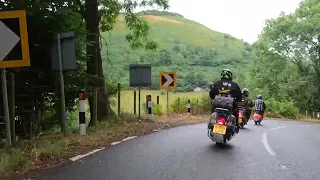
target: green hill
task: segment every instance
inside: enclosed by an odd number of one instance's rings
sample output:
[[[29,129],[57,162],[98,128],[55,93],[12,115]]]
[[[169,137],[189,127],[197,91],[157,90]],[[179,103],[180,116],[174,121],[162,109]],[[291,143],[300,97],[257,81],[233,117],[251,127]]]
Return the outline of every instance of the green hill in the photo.
[[[147,51],[143,49],[133,50],[125,40],[126,33],[128,35],[128,30],[125,26],[123,15],[119,17],[115,28],[112,32],[103,34],[105,41],[109,44],[108,48],[104,47],[102,52],[102,56],[104,60],[104,70],[107,77],[111,79],[125,83],[129,83],[129,64],[134,64],[138,63],[145,64],[152,64],[153,87],[159,88],[159,71],[176,71],[178,80],[178,88],[184,90],[199,86],[203,86],[214,81],[219,75],[222,68],[228,68],[234,71],[238,71],[250,63],[250,58],[251,46],[247,43],[241,40],[235,38],[227,34],[216,32],[196,22],[189,20],[178,14],[162,11],[145,11],[137,13],[139,17],[144,19],[150,24],[150,35],[159,45],[157,52]]]

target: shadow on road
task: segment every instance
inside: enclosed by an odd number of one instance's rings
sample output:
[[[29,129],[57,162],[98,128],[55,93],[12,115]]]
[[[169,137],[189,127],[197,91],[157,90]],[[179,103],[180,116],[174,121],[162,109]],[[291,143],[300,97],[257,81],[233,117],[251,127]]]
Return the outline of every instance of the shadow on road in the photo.
[[[209,149],[215,152],[225,152],[229,150],[231,150],[235,147],[233,145],[228,143],[224,144],[219,144],[219,145],[215,143],[214,143],[210,145],[209,144],[208,149]]]
[[[240,133],[242,131],[251,131],[251,129],[246,127],[244,127],[240,129]]]

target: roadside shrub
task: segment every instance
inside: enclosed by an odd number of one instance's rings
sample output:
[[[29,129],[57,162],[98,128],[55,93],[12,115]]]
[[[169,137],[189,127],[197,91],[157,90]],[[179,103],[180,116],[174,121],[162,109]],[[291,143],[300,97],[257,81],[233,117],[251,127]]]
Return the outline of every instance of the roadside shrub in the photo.
[[[164,112],[164,107],[161,105],[154,105],[152,111],[153,114],[159,116],[166,114]]]
[[[186,112],[187,112],[187,103],[188,99],[186,98],[179,98],[175,99],[171,104],[170,107],[171,111],[176,113],[181,112],[179,113]]]
[[[284,117],[283,118],[299,119],[299,109],[295,106],[294,106],[293,102],[286,101],[280,102],[272,98],[265,101],[267,107],[266,112],[266,116],[278,118]]]

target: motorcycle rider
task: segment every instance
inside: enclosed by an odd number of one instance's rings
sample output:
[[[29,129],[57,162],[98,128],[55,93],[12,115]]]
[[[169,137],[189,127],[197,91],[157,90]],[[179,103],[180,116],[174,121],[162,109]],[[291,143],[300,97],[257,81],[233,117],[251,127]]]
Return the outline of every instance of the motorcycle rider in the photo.
[[[262,116],[262,118],[263,118],[266,107],[266,106],[263,100],[262,101],[262,96],[260,95],[258,95],[256,100],[254,102],[254,111]]]
[[[238,84],[232,81],[232,76],[233,78],[232,72],[228,69],[223,69],[221,72],[221,80],[218,81],[213,84],[209,93],[209,97],[212,99],[214,99],[217,95],[221,94],[225,95],[229,95],[234,98],[233,111],[233,115],[235,116],[236,120],[237,132],[239,131],[240,127],[239,128],[238,117],[239,117],[238,112],[238,107],[237,103],[242,101],[242,95],[241,90]]]
[[[249,90],[247,88],[243,88],[242,91],[242,104],[240,104],[244,107],[245,111],[245,115],[247,121],[248,119],[249,121],[250,117],[252,111],[253,103],[249,96]]]

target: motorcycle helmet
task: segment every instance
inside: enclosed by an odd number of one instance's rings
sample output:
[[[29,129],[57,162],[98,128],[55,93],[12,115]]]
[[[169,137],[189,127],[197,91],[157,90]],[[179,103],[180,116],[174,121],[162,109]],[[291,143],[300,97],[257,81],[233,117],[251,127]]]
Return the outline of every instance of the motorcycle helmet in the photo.
[[[262,100],[262,95],[258,95],[257,98],[258,99]]]
[[[232,72],[228,69],[223,69],[221,72],[221,78],[232,80]]]
[[[242,94],[245,96],[249,96],[249,90],[247,88],[243,88],[242,90]]]

